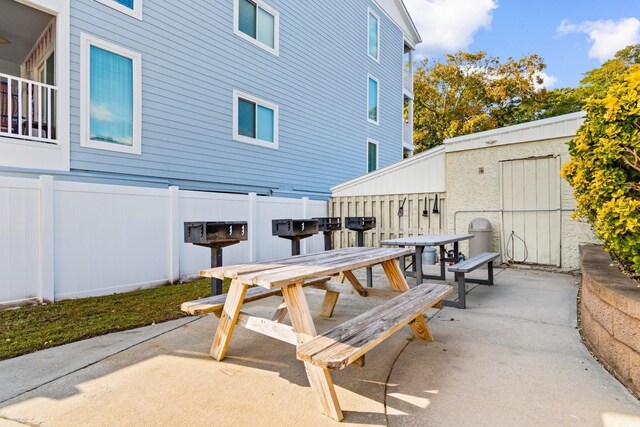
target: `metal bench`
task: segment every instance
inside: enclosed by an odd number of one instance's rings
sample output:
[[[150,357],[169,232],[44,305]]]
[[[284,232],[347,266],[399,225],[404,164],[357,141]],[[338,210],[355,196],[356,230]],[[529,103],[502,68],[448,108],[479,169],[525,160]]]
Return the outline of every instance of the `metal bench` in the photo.
[[[440,302],[453,291],[449,285],[439,284],[424,284],[402,293],[383,304],[337,326],[297,347],[296,355],[298,359],[329,370],[336,370],[343,369],[348,365],[362,359],[364,354],[406,325],[411,323],[423,315],[426,310]],[[429,335],[415,334],[419,338],[433,340]]]
[[[495,252],[485,252],[449,267],[448,270],[456,274],[456,278],[458,285],[458,303],[451,301],[445,301],[445,305],[463,309],[466,309],[466,304],[465,283],[476,283],[491,286],[493,285],[493,261],[501,256],[500,254]],[[465,274],[474,270],[486,264],[487,265],[488,273],[488,280],[476,279],[471,279],[465,278]]]

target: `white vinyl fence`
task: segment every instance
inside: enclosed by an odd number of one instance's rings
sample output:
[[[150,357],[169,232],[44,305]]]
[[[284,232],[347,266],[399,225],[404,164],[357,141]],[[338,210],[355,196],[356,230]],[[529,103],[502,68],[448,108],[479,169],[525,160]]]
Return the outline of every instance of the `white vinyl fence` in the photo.
[[[196,276],[199,270],[210,265],[210,249],[183,243],[183,223],[190,221],[248,221],[249,240],[224,249],[224,264],[254,261],[287,256],[290,252],[290,241],[271,236],[271,220],[277,218],[307,218],[327,215],[327,202],[262,196],[183,191],[175,187],[163,189],[58,181],[49,176],[43,176],[38,179],[0,177],[0,304],[6,305],[35,300],[56,300],[109,294],[175,282],[179,279]],[[324,250],[322,234],[302,241],[301,252],[308,253]]]

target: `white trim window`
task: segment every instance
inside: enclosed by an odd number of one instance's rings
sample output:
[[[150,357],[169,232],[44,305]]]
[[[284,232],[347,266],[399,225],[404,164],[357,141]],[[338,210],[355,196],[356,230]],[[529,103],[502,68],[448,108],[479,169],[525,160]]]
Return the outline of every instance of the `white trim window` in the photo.
[[[141,154],[141,54],[132,51],[83,33],[81,39],[80,93],[81,97],[81,146],[133,154]]]
[[[233,139],[237,141],[258,145],[273,149],[278,149],[278,133],[279,111],[278,105],[272,103],[242,92],[235,90],[233,92]]]
[[[142,21],[142,14],[143,0],[94,0],[114,9],[120,12],[135,18]]]
[[[380,62],[380,18],[370,7],[368,10],[368,55],[373,59],[378,62]]]
[[[380,110],[379,106],[380,102],[380,89],[379,80],[370,74],[368,74],[367,81],[367,120],[371,123],[379,125],[379,120]]]
[[[367,173],[373,172],[378,169],[379,165],[379,145],[378,141],[367,138]]]
[[[261,0],[234,0],[234,33],[238,36],[277,56],[279,55],[279,13],[274,9]]]

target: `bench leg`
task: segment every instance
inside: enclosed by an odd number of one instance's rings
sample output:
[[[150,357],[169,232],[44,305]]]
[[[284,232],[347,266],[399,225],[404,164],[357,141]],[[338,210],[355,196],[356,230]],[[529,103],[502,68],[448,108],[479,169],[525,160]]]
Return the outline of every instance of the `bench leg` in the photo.
[[[397,259],[382,262],[382,266],[387,277],[393,289],[401,292],[405,292],[410,290],[403,273],[400,269]],[[434,340],[430,331],[424,318],[421,315],[412,322],[410,324],[416,338],[430,342]]]
[[[465,280],[465,274],[463,273],[458,273],[458,299],[459,303],[458,304],[458,308],[465,309],[466,309],[466,303]]]
[[[228,292],[228,295],[223,308],[210,352],[211,357],[219,361],[223,360],[230,342],[244,299],[248,286],[232,282]]]
[[[337,421],[341,421],[343,417],[332,380],[328,369],[319,367],[305,361],[305,369],[317,404],[321,412]],[[302,288],[302,283],[282,288],[282,293],[289,310],[290,317],[293,329],[296,334],[299,344],[306,342],[317,335],[315,327]]]
[[[488,284],[489,286],[493,286],[494,285],[493,266],[493,261],[490,261],[487,266],[488,272]]]

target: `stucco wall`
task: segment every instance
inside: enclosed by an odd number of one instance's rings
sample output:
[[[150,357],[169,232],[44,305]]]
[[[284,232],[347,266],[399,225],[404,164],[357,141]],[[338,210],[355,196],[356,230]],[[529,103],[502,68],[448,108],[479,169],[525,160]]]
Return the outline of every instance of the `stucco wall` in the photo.
[[[562,165],[569,160],[567,144],[570,138],[561,138],[497,146],[463,151],[446,152],[446,183],[448,203],[448,224],[451,231],[466,232],[469,222],[475,217],[484,217],[491,221],[494,230],[493,237],[494,250],[501,251],[501,214],[496,212],[459,213],[454,219],[455,212],[474,210],[500,210],[500,161],[526,158],[536,156],[560,155]],[[571,188],[565,180],[561,180],[562,211],[561,236],[561,269],[566,270],[578,269],[580,264],[578,247],[580,243],[597,241],[587,224],[579,222],[571,218],[572,211],[575,207],[575,199]],[[468,249],[466,244],[462,246],[463,253],[468,254]],[[479,173],[479,168],[484,168],[484,173]]]

